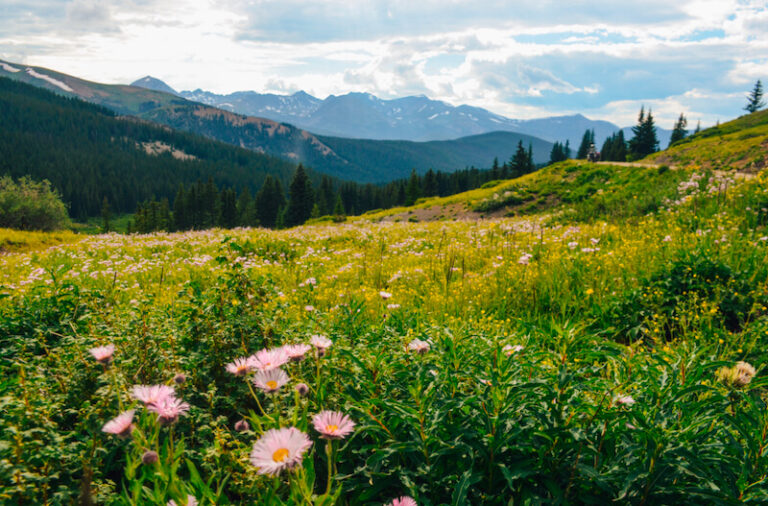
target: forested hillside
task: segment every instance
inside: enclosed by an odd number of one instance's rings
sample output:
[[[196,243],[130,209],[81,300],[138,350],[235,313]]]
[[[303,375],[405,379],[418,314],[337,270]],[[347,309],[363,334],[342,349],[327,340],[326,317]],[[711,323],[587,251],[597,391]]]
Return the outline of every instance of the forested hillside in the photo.
[[[36,179],[48,179],[70,206],[70,214],[77,218],[99,214],[105,197],[115,212],[133,212],[137,203],[154,198],[172,200],[180,183],[189,184],[210,178],[220,187],[248,188],[255,192],[269,173],[286,183],[294,171],[294,165],[283,160],[127,117],[121,117],[105,108],[75,99],[68,99],[29,85],[0,78],[0,173],[14,177],[29,175]]]
[[[532,144],[536,162],[545,162],[552,146],[550,142],[513,132],[498,132],[446,141],[423,143],[403,141],[378,141],[321,137],[291,125],[253,116],[247,116],[189,101],[169,93],[133,86],[109,85],[87,81],[45,68],[20,66],[6,62],[0,68],[0,75],[68,96],[76,96],[89,102],[105,106],[121,115],[131,115],[237,146],[279,157],[292,162],[301,162],[318,171],[342,179],[360,182],[387,182],[408,176],[413,168],[422,175],[430,169],[448,172],[463,169],[468,166],[489,166],[494,158],[506,159],[512,156],[519,141]]]

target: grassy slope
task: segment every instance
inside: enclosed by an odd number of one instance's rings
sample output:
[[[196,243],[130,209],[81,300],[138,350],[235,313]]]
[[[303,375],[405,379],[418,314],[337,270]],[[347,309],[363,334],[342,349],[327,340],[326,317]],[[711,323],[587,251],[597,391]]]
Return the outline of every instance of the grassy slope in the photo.
[[[639,166],[596,164],[573,160],[558,163],[517,179],[488,184],[483,188],[447,197],[422,199],[410,209],[404,207],[368,213],[365,219],[406,219],[422,210],[438,208],[445,212],[430,213],[445,218],[450,218],[456,215],[472,218],[489,216],[524,215],[568,209],[572,214],[571,219],[580,220],[614,218],[643,215],[664,207],[666,200],[675,198],[677,185],[690,176],[689,171],[700,170],[709,178],[713,170],[756,171],[765,166],[768,156],[768,110],[764,110],[703,131],[678,143],[670,149],[652,155],[637,163],[659,166]],[[667,170],[666,163],[688,171]]]
[[[768,108],[702,131],[677,143],[669,149],[647,157],[644,161],[682,166],[696,165],[700,167],[722,170],[756,171],[766,166],[768,162]]]

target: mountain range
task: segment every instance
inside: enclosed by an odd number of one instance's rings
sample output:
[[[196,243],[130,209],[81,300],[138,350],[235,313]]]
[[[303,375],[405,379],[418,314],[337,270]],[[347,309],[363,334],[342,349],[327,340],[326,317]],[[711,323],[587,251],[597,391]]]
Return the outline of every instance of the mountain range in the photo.
[[[454,106],[422,95],[386,100],[367,93],[351,93],[338,96],[332,95],[323,100],[300,91],[290,95],[264,94],[253,91],[241,91],[223,95],[199,89],[178,92],[159,79],[147,76],[132,83],[132,85],[172,93],[184,98],[241,114],[261,117],[291,124],[317,134],[339,137],[381,140],[400,140],[421,141],[446,140],[498,131],[521,133],[552,142],[568,140],[574,149],[578,148],[585,130],[594,129],[598,150],[605,139],[621,128],[608,121],[592,120],[580,114],[524,120],[507,118],[484,109],[466,105]],[[657,127],[661,147],[667,146],[672,131]],[[631,127],[624,127],[625,138],[632,138]]]
[[[295,163],[302,162],[316,170],[346,180],[364,182],[384,182],[408,176],[413,168],[421,174],[431,169],[449,172],[469,166],[490,167],[495,157],[503,161],[511,157],[519,142],[533,146],[535,163],[547,162],[552,144],[530,136],[511,132],[503,132],[489,136],[478,136],[433,144],[416,143],[408,141],[385,141],[345,139],[319,136],[286,123],[237,113],[188,100],[168,91],[159,91],[150,87],[163,88],[163,83],[148,77],[141,82],[151,88],[126,85],[111,85],[92,82],[48,69],[0,61],[0,75],[71,97],[76,97],[108,108],[121,115],[133,116],[177,129],[199,134],[240,147],[277,156]],[[343,154],[336,152],[332,145],[344,150]]]

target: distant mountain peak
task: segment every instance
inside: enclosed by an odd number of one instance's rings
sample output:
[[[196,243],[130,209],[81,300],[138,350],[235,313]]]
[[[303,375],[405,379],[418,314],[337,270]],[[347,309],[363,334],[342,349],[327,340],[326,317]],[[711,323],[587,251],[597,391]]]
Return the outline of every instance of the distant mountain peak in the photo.
[[[179,93],[176,91],[167,84],[161,80],[157,78],[148,75],[131,83],[131,86],[141,87],[147,89],[169,93],[176,95]]]

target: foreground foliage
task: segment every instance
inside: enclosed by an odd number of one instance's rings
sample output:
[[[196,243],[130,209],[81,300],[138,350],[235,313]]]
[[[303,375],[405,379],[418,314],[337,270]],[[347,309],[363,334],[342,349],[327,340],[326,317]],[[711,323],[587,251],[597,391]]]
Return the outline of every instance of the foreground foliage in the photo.
[[[712,173],[680,172],[658,209],[601,215],[601,220],[564,224],[569,211],[556,216],[449,223],[358,223],[275,232],[247,229],[136,236],[102,235],[44,252],[1,256],[0,353],[3,371],[1,382],[0,501],[11,503],[66,504],[88,499],[109,504],[185,502],[188,494],[205,504],[382,504],[407,494],[422,504],[533,504],[551,502],[654,504],[760,502],[768,500],[766,380],[763,367],[768,326],[766,176],[726,183]],[[290,381],[269,395],[226,368],[238,358],[291,343],[310,343],[314,336],[325,336],[333,345],[283,367]],[[297,427],[312,443],[295,468],[264,477],[250,461],[254,445],[269,429]],[[163,425],[130,394],[134,385],[172,384],[179,399],[191,406],[174,423]],[[351,434],[332,443],[324,441],[312,418],[326,409],[346,414],[356,424]],[[132,440],[102,432],[105,423],[134,408]],[[100,364],[88,350],[111,343],[116,347],[110,365]],[[301,382],[309,388],[305,397],[293,388]]]

